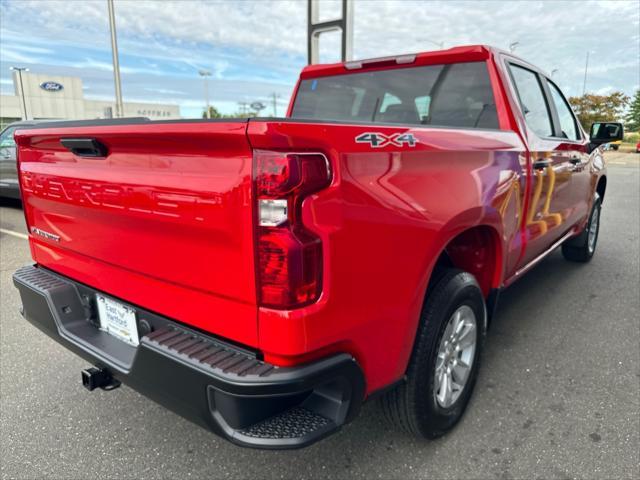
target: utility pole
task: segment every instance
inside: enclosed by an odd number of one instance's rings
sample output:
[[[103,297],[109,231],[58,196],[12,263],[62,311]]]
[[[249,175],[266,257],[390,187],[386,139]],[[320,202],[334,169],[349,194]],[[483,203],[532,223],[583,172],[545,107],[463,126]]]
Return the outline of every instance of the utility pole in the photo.
[[[208,70],[206,70],[202,69],[204,70],[199,70],[199,75],[203,77],[204,81],[204,87],[206,107],[206,118],[211,118],[210,111],[209,93],[208,86],[208,77],[210,77],[212,73]]]
[[[118,49],[117,45],[117,41],[115,21],[114,4],[113,0],[107,0],[110,26],[112,55],[114,76],[116,103],[116,117],[122,117],[124,116],[121,86]]]
[[[513,53],[520,42],[518,41],[511,43],[509,46],[510,53]]]
[[[280,95],[274,92],[273,94],[272,92],[273,116],[276,117],[277,117],[277,98],[281,97],[280,96]]]
[[[24,120],[28,120],[28,116],[25,96],[22,77],[22,71],[26,72],[30,70],[25,67],[10,67],[11,70],[17,72],[18,79],[19,81],[20,93],[23,106],[24,116]]]
[[[590,52],[588,50],[586,54],[586,59],[584,75],[583,87],[583,91],[582,95],[584,96],[586,92],[587,72],[588,72],[589,56]]]

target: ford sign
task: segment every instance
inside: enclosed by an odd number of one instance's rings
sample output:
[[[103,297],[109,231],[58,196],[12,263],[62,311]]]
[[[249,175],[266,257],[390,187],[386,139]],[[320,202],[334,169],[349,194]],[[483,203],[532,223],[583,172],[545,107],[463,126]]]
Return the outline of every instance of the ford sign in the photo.
[[[46,91],[59,91],[63,90],[63,85],[59,83],[52,81],[48,81],[40,84],[40,88],[41,88]]]

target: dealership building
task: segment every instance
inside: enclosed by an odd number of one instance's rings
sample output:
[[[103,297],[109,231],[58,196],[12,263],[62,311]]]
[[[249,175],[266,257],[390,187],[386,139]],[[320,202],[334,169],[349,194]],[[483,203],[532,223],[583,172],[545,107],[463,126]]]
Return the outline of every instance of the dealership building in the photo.
[[[58,120],[110,118],[116,115],[115,101],[92,100],[84,98],[82,79],[78,77],[49,75],[25,71],[19,72],[13,70],[14,95],[0,95],[0,122],[3,128],[6,124],[25,118],[32,119],[47,119]],[[180,118],[180,109],[178,105],[149,103],[138,103],[124,102],[123,107],[125,117],[142,116],[155,120],[172,119]],[[24,90],[24,100],[21,94],[21,83]]]

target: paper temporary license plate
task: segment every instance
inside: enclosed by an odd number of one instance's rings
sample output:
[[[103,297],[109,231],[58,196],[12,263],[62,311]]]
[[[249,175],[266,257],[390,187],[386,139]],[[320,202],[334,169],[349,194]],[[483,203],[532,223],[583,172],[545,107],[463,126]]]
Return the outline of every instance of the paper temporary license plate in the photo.
[[[134,346],[138,346],[139,342],[137,327],[135,310],[121,303],[107,297],[97,294],[96,296],[101,330],[103,330],[121,340]]]

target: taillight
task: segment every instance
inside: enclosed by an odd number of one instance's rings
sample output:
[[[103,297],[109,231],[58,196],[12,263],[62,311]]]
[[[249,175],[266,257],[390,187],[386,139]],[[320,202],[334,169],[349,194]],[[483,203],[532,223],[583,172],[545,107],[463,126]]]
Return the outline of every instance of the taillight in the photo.
[[[258,254],[258,288],[260,304],[273,308],[295,308],[317,301],[322,287],[322,240],[304,227],[301,217],[303,199],[328,186],[332,180],[328,162],[324,155],[315,153],[286,153],[258,150],[253,153],[258,216],[257,250]]]

